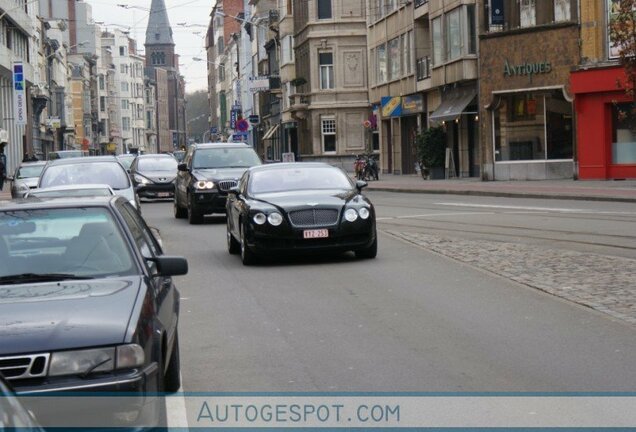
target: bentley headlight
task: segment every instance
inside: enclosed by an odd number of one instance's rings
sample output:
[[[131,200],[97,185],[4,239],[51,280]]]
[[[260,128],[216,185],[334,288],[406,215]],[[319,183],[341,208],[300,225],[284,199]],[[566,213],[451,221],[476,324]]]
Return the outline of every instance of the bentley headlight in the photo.
[[[345,219],[350,222],[352,222],[356,221],[358,217],[358,213],[357,212],[355,209],[349,209],[345,211]]]
[[[96,372],[108,372],[117,369],[128,369],[142,366],[145,361],[145,354],[143,348],[136,344],[130,344],[114,347],[71,351],[55,352],[50,356],[49,376],[60,376],[67,375],[88,374]]]
[[[277,212],[274,212],[269,215],[267,219],[270,224],[274,226],[278,226],[282,224],[283,220],[283,218],[281,214]]]
[[[202,180],[195,183],[195,185],[196,189],[200,190],[213,189],[215,185],[214,184],[212,181],[208,181]]]
[[[261,213],[258,213],[254,215],[253,218],[254,223],[258,225],[262,225],[266,223],[267,221],[267,217],[265,214]]]
[[[365,220],[369,218],[370,214],[369,210],[367,208],[363,207],[358,210],[358,213],[361,219]]]
[[[140,175],[136,174],[135,173],[134,178],[136,182],[144,185],[150,183],[150,181],[146,178]]]

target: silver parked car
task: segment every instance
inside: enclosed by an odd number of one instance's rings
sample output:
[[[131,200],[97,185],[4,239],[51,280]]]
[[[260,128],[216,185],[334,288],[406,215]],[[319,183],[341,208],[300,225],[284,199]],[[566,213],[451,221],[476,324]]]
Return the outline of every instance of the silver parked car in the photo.
[[[21,163],[15,171],[14,175],[8,178],[11,182],[11,194],[12,198],[19,198],[23,197],[31,190],[37,187],[39,177],[46,163],[45,161],[40,161],[36,162],[27,162]]]
[[[140,211],[139,199],[134,189],[127,172],[115,156],[95,156],[90,157],[59,159],[48,163],[41,174],[38,184],[38,188],[47,188],[55,186],[92,184],[105,184],[111,187],[116,194],[124,197],[136,208]]]

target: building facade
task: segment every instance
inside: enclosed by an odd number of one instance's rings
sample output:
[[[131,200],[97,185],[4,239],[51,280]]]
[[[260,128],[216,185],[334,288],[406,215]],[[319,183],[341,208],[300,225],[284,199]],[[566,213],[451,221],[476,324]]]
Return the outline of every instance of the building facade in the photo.
[[[627,94],[625,86],[627,79],[624,68],[617,63],[621,48],[613,43],[607,30],[618,2],[608,0],[600,1],[580,1],[581,13],[581,63],[571,75],[571,89],[575,99],[578,175],[579,179],[613,179],[636,178],[636,123],[633,117],[623,115],[630,112],[634,99]]]
[[[543,2],[504,2],[504,16],[482,15],[480,22],[480,120],[480,135],[482,155],[483,178],[497,180],[516,180],[573,178],[575,140],[573,99],[569,88],[570,70],[580,60],[577,0],[551,0]]]

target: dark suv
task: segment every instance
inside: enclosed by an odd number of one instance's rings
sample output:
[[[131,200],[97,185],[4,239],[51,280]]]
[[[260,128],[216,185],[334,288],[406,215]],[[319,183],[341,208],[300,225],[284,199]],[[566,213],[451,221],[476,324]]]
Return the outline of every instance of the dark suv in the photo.
[[[188,217],[190,224],[198,224],[203,222],[204,215],[215,213],[226,213],[225,207],[228,190],[236,186],[239,179],[248,168],[262,163],[255,151],[249,145],[237,143],[212,143],[210,144],[193,144],[188,150],[182,163],[178,165],[178,174],[175,183],[174,214],[176,218]]]

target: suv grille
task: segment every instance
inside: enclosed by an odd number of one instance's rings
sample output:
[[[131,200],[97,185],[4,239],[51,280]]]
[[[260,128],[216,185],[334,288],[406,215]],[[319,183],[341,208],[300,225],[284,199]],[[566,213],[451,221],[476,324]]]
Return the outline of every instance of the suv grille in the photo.
[[[291,211],[289,215],[292,224],[297,227],[311,227],[335,225],[338,221],[338,211],[334,209],[311,209],[307,210]]]
[[[50,354],[39,354],[8,357],[0,357],[0,374],[4,376],[7,380],[24,379],[42,377],[46,376],[48,370],[48,366]]]
[[[234,180],[222,180],[224,181],[219,181],[218,185],[220,190],[226,192],[230,189],[237,186],[238,185],[238,181]]]

